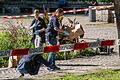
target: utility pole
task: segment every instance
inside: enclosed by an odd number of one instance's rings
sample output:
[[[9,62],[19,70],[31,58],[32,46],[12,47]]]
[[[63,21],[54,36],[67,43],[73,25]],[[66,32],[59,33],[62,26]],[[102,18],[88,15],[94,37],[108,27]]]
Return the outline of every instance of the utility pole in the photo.
[[[118,33],[118,38],[120,41],[120,0],[113,0],[114,2],[114,6],[116,18],[117,29]],[[120,44],[119,46],[119,57],[120,55]]]

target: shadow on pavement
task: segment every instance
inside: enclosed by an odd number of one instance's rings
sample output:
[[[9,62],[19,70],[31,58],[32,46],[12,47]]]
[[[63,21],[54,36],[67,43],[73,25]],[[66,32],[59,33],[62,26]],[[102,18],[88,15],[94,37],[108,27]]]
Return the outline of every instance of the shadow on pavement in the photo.
[[[58,66],[101,66],[99,65],[87,64],[58,64]]]

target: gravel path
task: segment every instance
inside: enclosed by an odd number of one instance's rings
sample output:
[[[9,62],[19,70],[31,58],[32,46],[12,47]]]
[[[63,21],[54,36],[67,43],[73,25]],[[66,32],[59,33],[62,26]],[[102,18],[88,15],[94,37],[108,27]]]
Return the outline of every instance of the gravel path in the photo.
[[[54,76],[52,78],[52,80],[56,78],[56,76],[62,76],[69,73],[81,73],[81,74],[90,72],[95,71],[99,69],[109,69],[107,68],[116,69],[120,69],[120,61],[118,53],[111,53],[113,54],[105,55],[99,55],[91,57],[77,58],[78,59],[65,60],[57,61],[57,65],[62,69],[59,71],[54,71],[50,72],[45,68],[47,67],[41,67],[38,75],[34,76],[27,75],[26,74],[24,78],[27,79],[31,78],[36,79],[46,80],[47,79],[51,79],[50,76]],[[74,16],[76,15],[71,16],[69,15],[65,17],[67,17],[72,18],[70,19],[77,18],[78,22],[79,20],[80,22],[83,26],[85,31],[85,36],[83,37],[88,38],[92,38],[109,39],[117,39],[117,27],[116,29],[115,24],[108,24],[104,22],[89,22],[88,19],[89,21],[88,17],[84,16],[78,16],[80,15]],[[0,68],[0,78],[1,80],[6,79],[17,79],[20,74],[13,68]],[[118,51],[117,46],[113,46],[115,47],[115,51]]]

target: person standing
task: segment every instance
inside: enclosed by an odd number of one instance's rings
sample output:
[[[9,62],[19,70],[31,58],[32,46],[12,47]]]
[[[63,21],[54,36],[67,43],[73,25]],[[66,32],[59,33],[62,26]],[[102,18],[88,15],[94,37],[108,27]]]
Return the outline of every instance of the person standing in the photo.
[[[34,10],[34,18],[30,26],[30,29],[34,30],[33,31],[33,36],[32,41],[35,45],[35,41],[36,35],[40,35],[38,36],[41,37],[41,43],[45,43],[45,31],[47,27],[44,21],[39,15],[39,13],[40,13],[38,9]]]
[[[51,46],[56,45],[57,45],[57,37],[59,32],[63,32],[62,28],[61,30],[60,27],[60,23],[58,19],[59,17],[63,15],[63,9],[59,8],[52,14],[52,15],[49,20],[48,26],[46,32],[46,41],[48,44],[49,45],[53,45]],[[55,67],[51,70],[60,70],[61,69],[57,67],[55,63],[55,52],[50,52],[48,57],[48,61],[51,65],[51,66]],[[52,69],[48,68],[48,70],[50,70]]]

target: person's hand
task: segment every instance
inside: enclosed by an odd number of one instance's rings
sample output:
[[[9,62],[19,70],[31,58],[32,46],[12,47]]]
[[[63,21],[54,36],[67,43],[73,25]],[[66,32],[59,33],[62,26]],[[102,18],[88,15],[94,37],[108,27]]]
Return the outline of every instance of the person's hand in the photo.
[[[74,33],[77,31],[75,29],[71,31]]]
[[[30,31],[31,30],[30,27],[26,26],[24,28],[26,31]]]

